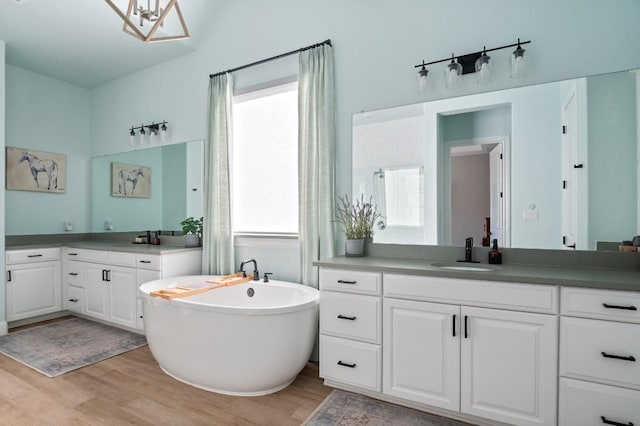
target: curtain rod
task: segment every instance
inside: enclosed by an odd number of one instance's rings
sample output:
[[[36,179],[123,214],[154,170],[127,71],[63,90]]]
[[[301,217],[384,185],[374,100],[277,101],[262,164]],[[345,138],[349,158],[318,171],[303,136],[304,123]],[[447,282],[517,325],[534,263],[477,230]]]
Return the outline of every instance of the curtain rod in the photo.
[[[210,74],[209,78],[213,78],[220,75],[233,72],[250,67],[274,60],[278,59],[298,53],[304,51],[327,44],[332,47],[331,39],[324,40],[325,41],[311,45],[288,52],[271,57],[241,66],[224,71],[219,72],[214,74]]]

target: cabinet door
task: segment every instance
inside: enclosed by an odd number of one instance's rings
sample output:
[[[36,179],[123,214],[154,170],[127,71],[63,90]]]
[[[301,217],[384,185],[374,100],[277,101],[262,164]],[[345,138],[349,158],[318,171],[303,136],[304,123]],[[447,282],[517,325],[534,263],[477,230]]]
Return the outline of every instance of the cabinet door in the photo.
[[[117,267],[110,266],[108,273],[108,280],[109,320],[115,323],[135,328],[137,323],[136,314],[136,272],[135,268]]]
[[[11,265],[7,270],[6,297],[7,321],[12,321],[59,311],[61,310],[61,294],[60,261]]]
[[[461,412],[515,425],[554,425],[556,421],[557,403],[557,316],[550,315],[467,307],[462,306],[461,349]]]
[[[396,397],[457,411],[460,406],[460,343],[459,332],[460,306],[384,298],[383,307],[383,393]]]
[[[108,285],[105,279],[105,274],[107,269],[107,265],[97,264],[86,264],[85,277],[86,275],[85,294],[85,305],[84,314],[105,320],[108,319]]]

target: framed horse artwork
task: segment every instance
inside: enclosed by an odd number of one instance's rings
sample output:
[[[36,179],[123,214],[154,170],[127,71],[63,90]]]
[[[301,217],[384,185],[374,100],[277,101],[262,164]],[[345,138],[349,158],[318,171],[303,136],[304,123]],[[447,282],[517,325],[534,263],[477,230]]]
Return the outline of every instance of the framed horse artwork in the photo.
[[[53,193],[64,193],[66,184],[66,156],[62,154],[44,152],[21,148],[6,147],[6,190],[14,190],[33,191]]]
[[[151,198],[151,168],[149,167],[112,162],[111,179],[111,195],[115,197],[138,198]]]

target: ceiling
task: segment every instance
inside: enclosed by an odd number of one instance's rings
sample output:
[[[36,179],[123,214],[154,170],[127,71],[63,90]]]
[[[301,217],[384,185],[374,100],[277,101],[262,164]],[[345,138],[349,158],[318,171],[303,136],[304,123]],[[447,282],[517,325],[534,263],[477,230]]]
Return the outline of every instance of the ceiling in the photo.
[[[179,5],[192,38],[185,40],[145,44],[122,31],[123,22],[104,0],[0,0],[0,40],[6,41],[6,63],[21,68],[84,87],[90,88],[170,59],[192,52],[204,38],[222,0],[180,0]],[[177,19],[171,22],[166,22],[165,27],[172,34],[179,33],[180,26],[172,31],[178,23]],[[125,11],[129,0],[112,0]]]

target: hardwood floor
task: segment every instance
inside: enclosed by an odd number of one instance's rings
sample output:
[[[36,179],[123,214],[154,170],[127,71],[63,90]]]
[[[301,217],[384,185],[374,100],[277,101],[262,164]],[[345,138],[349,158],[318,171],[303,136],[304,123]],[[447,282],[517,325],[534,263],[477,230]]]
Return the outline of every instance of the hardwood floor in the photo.
[[[115,425],[126,424],[149,425],[300,425],[333,389],[323,385],[318,376],[318,365],[310,362],[288,388],[274,394],[257,397],[235,397],[217,394],[197,389],[177,381],[163,373],[146,346],[55,378],[49,378],[5,356],[0,353],[0,425]]]

